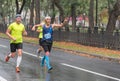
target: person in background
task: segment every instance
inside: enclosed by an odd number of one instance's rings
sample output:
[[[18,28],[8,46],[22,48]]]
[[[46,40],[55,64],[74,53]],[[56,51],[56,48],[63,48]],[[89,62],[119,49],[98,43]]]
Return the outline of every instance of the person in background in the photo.
[[[42,46],[41,41],[43,37],[43,35],[42,31],[43,31],[42,27],[38,27],[36,31],[39,33],[39,48],[37,50],[37,56],[39,57],[42,50]]]

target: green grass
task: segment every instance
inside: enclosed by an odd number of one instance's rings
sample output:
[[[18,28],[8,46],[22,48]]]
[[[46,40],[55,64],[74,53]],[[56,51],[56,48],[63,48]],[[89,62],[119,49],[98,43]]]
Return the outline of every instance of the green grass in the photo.
[[[62,42],[54,42],[53,46],[66,49],[77,51],[83,52],[91,54],[102,55],[103,56],[115,58],[119,58],[120,56],[120,51],[117,51],[104,48],[93,47],[89,46],[80,45],[75,43],[71,43],[67,42],[68,43]]]

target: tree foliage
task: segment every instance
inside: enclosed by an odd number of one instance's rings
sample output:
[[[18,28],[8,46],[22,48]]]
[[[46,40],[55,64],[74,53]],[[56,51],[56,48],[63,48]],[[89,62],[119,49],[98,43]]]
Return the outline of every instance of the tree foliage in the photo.
[[[34,23],[34,22],[38,23],[41,19],[42,20],[44,16],[49,15],[52,17],[52,22],[54,22],[56,15],[61,17],[61,22],[64,18],[65,17],[72,17],[74,18],[73,25],[74,23],[73,27],[75,28],[76,22],[75,23],[76,17],[77,17],[84,14],[87,16],[89,16],[90,21],[90,27],[93,27],[93,23],[94,22],[95,22],[94,20],[96,16],[95,11],[96,13],[95,4],[96,0],[92,0],[94,3],[94,5],[92,5],[93,9],[92,7],[90,11],[91,4],[90,3],[91,0],[9,0],[11,1],[7,0],[0,0],[0,18],[3,19],[6,17],[8,18],[9,16],[9,21],[13,18],[16,13],[22,13],[22,10],[26,15],[24,17],[24,22],[25,20],[28,12],[30,14],[29,17],[29,23]],[[104,21],[104,19],[105,17],[107,22],[107,18],[109,18],[112,16],[111,13],[117,9],[119,10],[119,6],[118,8],[117,6],[119,2],[119,0],[98,0],[98,15],[99,13],[98,18],[102,17]],[[109,29],[109,31],[113,31],[114,27],[113,29],[109,28],[112,26],[109,26],[110,23],[108,25],[107,30]],[[116,20],[118,16],[120,14],[117,14],[117,17],[116,14],[113,14],[116,18],[115,20]],[[35,19],[35,13],[38,18]],[[112,19],[110,19],[109,20],[109,22],[112,22],[110,21]],[[100,23],[101,23],[101,21],[97,22]],[[90,19],[91,16],[92,20]],[[34,3],[31,2],[35,1],[34,2]],[[93,21],[92,23],[91,21],[92,21]],[[9,6],[6,6],[7,5]],[[107,12],[104,12],[105,11]],[[109,14],[106,14],[107,13]],[[91,14],[93,15],[90,15]]]

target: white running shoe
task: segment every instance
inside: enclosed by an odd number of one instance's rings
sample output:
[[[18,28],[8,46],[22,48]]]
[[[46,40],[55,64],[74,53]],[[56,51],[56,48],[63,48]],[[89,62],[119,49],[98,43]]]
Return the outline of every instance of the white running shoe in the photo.
[[[38,57],[42,56],[40,55],[42,54],[40,54],[42,50],[37,49],[36,52]]]

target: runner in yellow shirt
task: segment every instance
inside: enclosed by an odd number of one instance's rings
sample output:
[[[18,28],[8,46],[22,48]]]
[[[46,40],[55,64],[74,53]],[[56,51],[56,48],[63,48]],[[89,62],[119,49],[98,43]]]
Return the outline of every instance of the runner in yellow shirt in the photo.
[[[17,73],[20,72],[19,66],[21,62],[22,58],[22,52],[23,44],[23,40],[22,35],[27,35],[27,33],[24,26],[21,22],[21,16],[22,15],[18,14],[16,16],[15,22],[11,23],[6,31],[6,35],[11,39],[10,44],[11,53],[10,54],[6,56],[5,60],[7,63],[12,56],[12,58],[15,57],[16,51],[17,50],[18,54],[17,52],[18,55],[17,60],[16,71]]]
[[[42,27],[38,27],[36,31],[39,33],[39,46],[40,46],[37,50],[37,55],[39,58],[40,55],[41,50],[42,51],[41,41],[43,37],[43,32],[42,34],[43,30]]]

